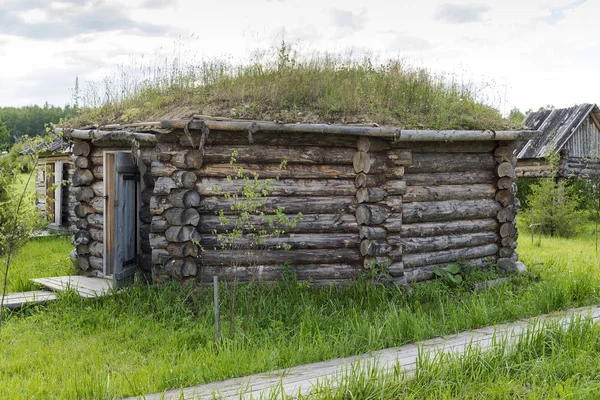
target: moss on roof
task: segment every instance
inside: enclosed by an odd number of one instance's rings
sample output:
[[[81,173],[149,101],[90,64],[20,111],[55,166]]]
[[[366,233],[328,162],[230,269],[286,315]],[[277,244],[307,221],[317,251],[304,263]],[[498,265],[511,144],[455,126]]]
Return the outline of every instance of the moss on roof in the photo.
[[[498,110],[477,101],[477,94],[472,87],[467,88],[424,69],[411,67],[398,60],[375,66],[367,59],[363,61],[344,60],[329,54],[300,58],[297,54],[292,57],[284,46],[273,61],[260,61],[247,65],[233,65],[222,62],[205,63],[193,66],[179,67],[160,78],[146,79],[127,89],[107,86],[107,100],[95,107],[83,107],[78,115],[67,122],[67,126],[99,125],[191,117],[196,114],[233,118],[283,122],[328,123],[375,123],[400,127],[406,129],[513,129],[522,127],[502,117]]]

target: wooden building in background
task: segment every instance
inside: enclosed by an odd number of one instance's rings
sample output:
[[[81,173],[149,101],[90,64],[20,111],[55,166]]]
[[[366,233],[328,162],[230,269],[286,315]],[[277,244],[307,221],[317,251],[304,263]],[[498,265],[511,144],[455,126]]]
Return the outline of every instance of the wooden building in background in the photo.
[[[36,178],[36,209],[45,216],[50,223],[49,228],[62,231],[76,231],[74,209],[75,198],[70,185],[75,168],[71,155],[72,145],[66,140],[59,137],[49,144],[44,145],[43,149],[39,152],[38,167]]]
[[[571,108],[547,110],[531,113],[526,116],[524,123],[529,128],[543,132],[538,137],[522,143],[517,152],[517,177],[542,177],[550,175],[550,167],[546,158],[554,152],[558,153],[560,157],[558,176],[563,177],[600,178],[600,110],[596,104],[582,104]]]

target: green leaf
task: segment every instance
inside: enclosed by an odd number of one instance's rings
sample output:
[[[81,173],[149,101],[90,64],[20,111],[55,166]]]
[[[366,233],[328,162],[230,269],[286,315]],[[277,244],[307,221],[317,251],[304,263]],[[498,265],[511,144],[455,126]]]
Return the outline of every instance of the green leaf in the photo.
[[[452,274],[458,274],[460,271],[460,266],[456,264],[451,264],[445,269]]]

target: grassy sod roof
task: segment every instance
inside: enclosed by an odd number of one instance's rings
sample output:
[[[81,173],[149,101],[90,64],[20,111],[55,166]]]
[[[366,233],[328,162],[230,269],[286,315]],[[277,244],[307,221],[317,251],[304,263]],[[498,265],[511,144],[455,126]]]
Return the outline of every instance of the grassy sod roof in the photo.
[[[343,61],[330,55],[312,57],[304,62],[293,59],[285,52],[280,52],[274,62],[261,62],[240,66],[217,62],[177,68],[160,77],[154,76],[123,88],[111,86],[109,81],[105,81],[106,100],[93,102],[94,107],[83,107],[79,115],[67,122],[66,126],[73,127],[88,125],[189,118],[196,114],[231,118],[280,122],[327,123],[355,124],[374,123],[409,129],[489,129],[496,130],[519,129],[523,127],[503,118],[496,109],[476,101],[477,94],[472,87],[467,88],[424,69],[412,68],[399,61],[392,61],[375,67],[370,61]]]

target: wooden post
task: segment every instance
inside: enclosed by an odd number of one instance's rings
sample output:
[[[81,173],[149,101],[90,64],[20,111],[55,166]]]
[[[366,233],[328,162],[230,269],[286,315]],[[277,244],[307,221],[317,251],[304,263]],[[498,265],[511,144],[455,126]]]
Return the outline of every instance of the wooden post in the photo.
[[[217,275],[213,276],[214,307],[215,329],[215,342],[218,347],[220,338],[220,306],[219,301],[220,303],[219,296],[219,279]]]

